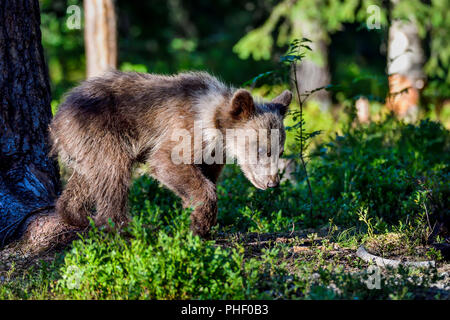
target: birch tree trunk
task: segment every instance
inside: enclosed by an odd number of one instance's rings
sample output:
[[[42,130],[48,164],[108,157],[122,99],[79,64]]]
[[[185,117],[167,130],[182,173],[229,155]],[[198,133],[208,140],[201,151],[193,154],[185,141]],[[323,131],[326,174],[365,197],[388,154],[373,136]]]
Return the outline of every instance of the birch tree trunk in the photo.
[[[48,140],[48,125],[51,119],[50,90],[47,67],[45,63],[41,42],[39,0],[2,0],[0,6],[0,248],[13,240],[24,238],[32,241],[66,229],[66,227],[52,211],[52,206],[60,188],[59,176],[56,162],[48,156],[49,149]]]
[[[87,77],[97,76],[109,69],[115,69],[117,66],[117,42],[116,19],[113,0],[84,0],[85,26],[85,42],[87,66]]]

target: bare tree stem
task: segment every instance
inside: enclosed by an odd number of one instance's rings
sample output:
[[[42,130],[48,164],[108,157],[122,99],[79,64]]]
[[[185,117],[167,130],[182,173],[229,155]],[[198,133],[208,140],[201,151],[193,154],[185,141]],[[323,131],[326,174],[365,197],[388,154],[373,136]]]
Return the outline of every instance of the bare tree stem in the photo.
[[[312,189],[304,158],[304,153],[303,146],[304,148],[303,126],[303,105],[304,101],[302,101],[299,90],[296,68],[296,62],[292,62],[292,66],[294,74],[294,82],[298,100],[300,111],[300,158],[305,175],[308,187],[309,192],[310,204],[310,215],[312,215],[313,209],[313,196]]]

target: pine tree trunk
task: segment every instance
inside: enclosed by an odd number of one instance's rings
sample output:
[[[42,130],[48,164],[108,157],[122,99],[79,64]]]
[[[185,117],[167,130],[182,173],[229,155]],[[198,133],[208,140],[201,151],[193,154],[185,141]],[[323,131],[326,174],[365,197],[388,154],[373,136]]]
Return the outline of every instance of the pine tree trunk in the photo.
[[[85,41],[87,65],[87,77],[97,76],[109,69],[115,69],[117,66],[117,45],[116,22],[113,0],[88,0],[84,1],[85,23]]]
[[[48,125],[51,119],[49,79],[41,42],[39,1],[35,0],[1,0],[0,5],[0,247],[16,239],[23,237],[27,232],[33,239],[40,235],[44,229],[48,232],[59,231],[65,228],[54,215],[48,214],[58,193],[60,187],[57,163],[48,156],[49,148],[47,137]],[[37,219],[46,216],[43,220]]]
[[[299,80],[299,91],[301,95],[315,89],[329,85],[331,81],[331,77],[329,69],[328,58],[328,48],[326,43],[324,40],[326,32],[323,27],[316,22],[312,22],[307,20],[299,20],[294,22],[294,27],[302,31],[302,36],[311,40],[312,42],[307,44],[313,49],[307,56],[297,67],[297,77]],[[321,90],[312,94],[308,97],[308,101],[314,100],[320,103],[322,110],[328,110],[331,104],[331,98],[330,93],[324,90]],[[312,53],[317,58],[313,60],[309,57]]]
[[[423,70],[424,58],[424,54],[419,36],[417,27],[413,19],[409,21],[399,20],[394,20],[389,29],[388,58],[389,89],[390,95],[387,100],[387,106],[399,117],[408,121],[414,122],[418,116],[418,107],[420,90],[424,87],[425,76]]]

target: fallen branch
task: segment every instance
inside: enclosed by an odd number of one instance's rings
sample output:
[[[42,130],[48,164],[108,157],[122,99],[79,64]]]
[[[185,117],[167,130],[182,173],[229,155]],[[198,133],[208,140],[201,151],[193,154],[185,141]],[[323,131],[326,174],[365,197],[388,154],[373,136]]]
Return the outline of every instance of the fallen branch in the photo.
[[[375,262],[376,265],[382,267],[392,267],[396,268],[400,266],[414,267],[421,268],[435,268],[435,261],[426,261],[414,262],[395,260],[391,259],[387,259],[373,255],[367,252],[365,248],[361,245],[357,250],[356,255],[366,262]]]

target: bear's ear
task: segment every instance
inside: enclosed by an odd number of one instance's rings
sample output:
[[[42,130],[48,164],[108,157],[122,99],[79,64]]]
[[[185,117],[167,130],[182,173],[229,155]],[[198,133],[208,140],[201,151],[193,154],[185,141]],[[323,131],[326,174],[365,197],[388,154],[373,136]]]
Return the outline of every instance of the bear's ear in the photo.
[[[286,90],[278,96],[274,98],[271,102],[276,105],[280,113],[283,117],[285,116],[288,110],[288,108],[292,100],[292,93],[288,90]]]
[[[231,108],[230,113],[233,119],[238,120],[248,119],[253,115],[255,111],[255,107],[254,103],[253,98],[250,92],[244,89],[238,89],[234,94],[231,103]]]

